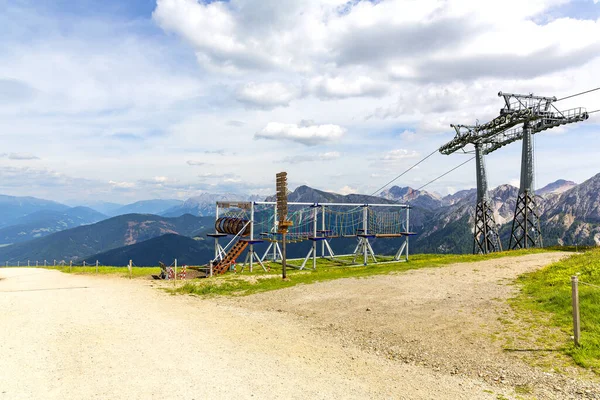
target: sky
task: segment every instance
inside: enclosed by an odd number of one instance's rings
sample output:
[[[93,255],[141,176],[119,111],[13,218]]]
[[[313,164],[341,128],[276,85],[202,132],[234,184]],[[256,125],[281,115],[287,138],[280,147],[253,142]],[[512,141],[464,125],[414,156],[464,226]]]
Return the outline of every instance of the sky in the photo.
[[[154,198],[184,199],[203,193],[273,194],[275,173],[287,170],[291,188],[304,184],[327,191],[370,194],[455,136],[450,124],[481,124],[497,116],[503,104],[498,91],[561,97],[600,86],[600,2],[596,0],[505,0],[501,1],[427,0],[240,0],[220,1],[176,0],[0,0],[0,194],[48,198],[72,203],[98,201],[129,202]],[[536,187],[567,178],[579,183],[600,172],[599,148],[600,112],[586,121],[535,135]],[[489,186],[519,183],[521,146],[516,142],[486,157]],[[463,154],[442,155],[438,152],[393,184],[418,188],[471,157]],[[424,188],[443,195],[475,186],[475,166],[473,161]],[[599,91],[555,103],[560,110],[586,106],[588,111],[600,109]]]

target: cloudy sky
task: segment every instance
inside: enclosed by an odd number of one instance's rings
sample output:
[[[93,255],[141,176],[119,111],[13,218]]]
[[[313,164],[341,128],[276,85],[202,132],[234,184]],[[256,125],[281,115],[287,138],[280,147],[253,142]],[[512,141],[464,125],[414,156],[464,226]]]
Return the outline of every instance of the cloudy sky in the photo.
[[[499,1],[361,0],[199,0],[0,0],[0,193],[79,201],[101,200],[125,202],[151,198],[185,198],[201,192],[232,192],[266,194],[273,191],[275,172],[287,170],[291,187],[303,184],[330,191],[370,193],[453,137],[449,124],[484,122],[496,116],[503,104],[497,92],[530,93],[559,97],[600,86],[600,3],[596,0],[507,0]],[[599,172],[600,112],[585,122],[535,136],[537,187],[560,178],[581,182]],[[490,186],[519,182],[520,146],[517,142],[487,157]],[[467,155],[435,155],[395,183],[416,188],[466,160]],[[426,188],[444,194],[476,185],[472,162]],[[560,110],[583,106],[590,111],[600,109],[600,91],[557,103]]]

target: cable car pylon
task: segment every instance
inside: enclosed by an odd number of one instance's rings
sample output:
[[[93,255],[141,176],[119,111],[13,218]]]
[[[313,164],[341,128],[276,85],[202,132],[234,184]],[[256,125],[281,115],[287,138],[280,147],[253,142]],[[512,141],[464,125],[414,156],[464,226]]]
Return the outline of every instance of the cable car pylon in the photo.
[[[543,245],[538,211],[534,191],[534,168],[532,135],[536,133],[562,125],[586,120],[589,116],[583,107],[562,111],[558,110],[552,103],[557,101],[556,97],[545,97],[498,92],[498,96],[503,97],[505,105],[500,111],[500,115],[487,123],[473,126],[461,125],[451,125],[456,131],[455,138],[439,148],[440,153],[448,155],[458,151],[469,153],[464,149],[468,145],[474,145],[477,165],[477,199],[474,234],[474,253],[487,253],[502,250],[487,191],[487,178],[485,170],[484,156],[508,144],[523,139],[520,188],[514,215],[509,246],[510,249],[539,247]]]

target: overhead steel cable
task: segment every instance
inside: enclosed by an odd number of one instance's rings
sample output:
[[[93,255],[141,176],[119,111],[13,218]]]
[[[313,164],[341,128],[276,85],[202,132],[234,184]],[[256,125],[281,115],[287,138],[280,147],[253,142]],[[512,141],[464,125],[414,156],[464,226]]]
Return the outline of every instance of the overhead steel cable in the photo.
[[[438,149],[435,149],[434,151],[406,170],[387,183],[377,190],[370,195],[374,196],[389,185],[410,171],[423,162],[429,158],[434,154],[438,152]]]
[[[591,114],[595,113],[600,111],[600,109],[594,111],[588,112],[588,115]]]
[[[456,166],[450,170],[441,175],[415,190],[416,193],[430,184],[438,180],[452,172],[471,161],[475,159],[477,157],[473,157]]]
[[[555,102],[560,101],[574,97],[592,92],[599,90],[600,90],[600,86],[596,88],[592,89],[582,92],[564,97],[556,100]]]

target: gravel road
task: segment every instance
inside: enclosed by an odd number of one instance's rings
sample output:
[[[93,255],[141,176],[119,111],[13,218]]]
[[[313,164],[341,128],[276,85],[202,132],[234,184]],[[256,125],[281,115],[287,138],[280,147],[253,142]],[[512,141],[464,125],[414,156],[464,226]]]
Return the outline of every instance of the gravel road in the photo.
[[[517,359],[499,352],[482,356],[488,369],[464,366],[478,361],[473,349],[490,340],[483,336],[472,342],[462,339],[478,326],[461,320],[467,314],[477,322],[494,319],[492,297],[509,295],[511,289],[497,281],[553,261],[559,254],[526,256],[518,261],[506,259],[362,279],[350,279],[293,288],[236,299],[204,299],[188,296],[171,296],[156,288],[153,281],[70,275],[50,270],[18,268],[0,269],[0,399],[272,399],[481,399],[516,398],[510,367],[518,367],[517,373],[538,374]],[[560,381],[567,391],[562,397],[543,383],[538,391],[544,398],[569,398],[581,389],[584,397],[593,398],[597,386],[589,382]],[[505,382],[496,382],[471,371],[489,371],[496,375],[495,357],[505,357],[500,366],[507,369]],[[486,312],[464,312],[474,299],[479,299],[472,307]],[[447,359],[456,358],[456,370],[449,370]],[[473,279],[468,277],[475,268],[480,270]],[[481,352],[490,351],[494,347],[486,344]],[[502,289],[489,292],[492,283]]]

